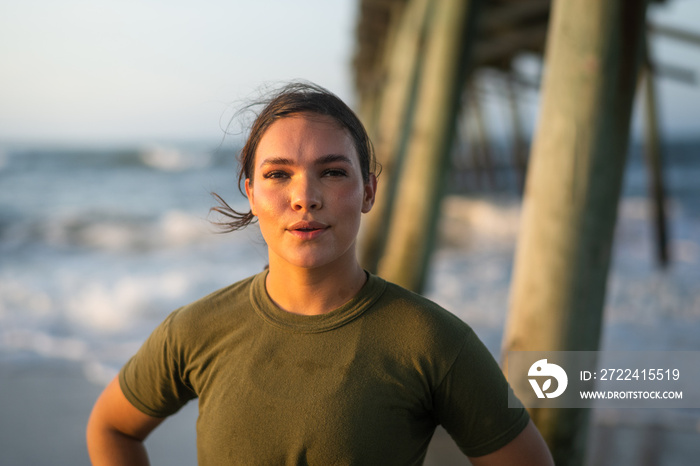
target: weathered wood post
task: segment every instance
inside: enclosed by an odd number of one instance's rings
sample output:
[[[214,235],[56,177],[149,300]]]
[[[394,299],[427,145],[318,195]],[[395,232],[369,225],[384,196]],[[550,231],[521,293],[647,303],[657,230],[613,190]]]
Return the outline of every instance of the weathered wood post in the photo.
[[[385,252],[379,264],[379,273],[386,278],[407,288],[417,291],[422,289],[429,257],[433,243],[444,181],[444,168],[447,162],[455,131],[457,113],[466,76],[468,54],[472,45],[478,0],[442,0],[434,2],[432,17],[429,23],[426,44],[417,91],[416,103],[408,143],[394,207]]]
[[[514,267],[509,314],[503,342],[504,356],[509,351],[546,350],[598,350],[607,276],[627,148],[630,117],[643,46],[646,2],[638,0],[554,0],[546,49],[546,69],[543,83],[540,117],[533,143],[523,202],[523,211]],[[557,465],[582,465],[589,412],[582,409],[532,409],[531,414],[550,447]]]
[[[359,246],[359,259],[364,268],[373,272],[377,271],[378,262],[383,253],[389,226],[389,215],[392,209],[401,159],[405,149],[415,96],[418,74],[422,60],[425,35],[430,11],[430,0],[411,0],[399,11],[394,19],[393,34],[385,52],[385,79],[379,99],[375,127],[370,130],[375,146],[376,156],[382,167],[375,204],[370,212],[364,216]]]
[[[526,172],[527,168],[526,149],[526,144],[522,120],[520,115],[519,96],[515,80],[514,73],[511,69],[506,78],[507,93],[511,116],[512,134],[513,165],[516,175],[516,186],[519,193],[523,193]]]
[[[474,159],[478,161],[477,166],[482,169],[486,177],[488,188],[492,189],[497,187],[497,180],[494,172],[493,161],[493,152],[489,133],[481,102],[481,97],[477,90],[477,86],[473,79],[468,87],[470,95],[468,97],[469,106],[468,110],[473,118],[474,126],[474,131],[473,135],[474,141],[479,150],[474,152]]]
[[[650,57],[650,45],[647,40],[645,51],[642,78],[644,87],[645,107],[645,150],[648,173],[650,210],[652,214],[656,237],[656,250],[658,263],[663,267],[668,266],[669,258],[667,239],[667,227],[665,209],[665,192],[663,178],[662,151],[660,137],[660,124],[657,114],[655,80]]]

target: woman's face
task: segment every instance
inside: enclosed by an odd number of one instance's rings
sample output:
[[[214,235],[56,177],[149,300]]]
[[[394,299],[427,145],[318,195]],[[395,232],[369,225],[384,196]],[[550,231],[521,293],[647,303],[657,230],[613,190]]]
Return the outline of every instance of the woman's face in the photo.
[[[281,263],[302,268],[315,268],[329,265],[344,266],[355,262],[355,243],[360,223],[361,214],[369,211],[373,205],[377,179],[372,174],[368,183],[364,183],[356,150],[350,135],[331,117],[314,114],[299,114],[278,120],[269,127],[259,142],[255,155],[253,178],[245,180],[245,188],[253,214],[257,216],[263,236],[268,246],[270,265]]]

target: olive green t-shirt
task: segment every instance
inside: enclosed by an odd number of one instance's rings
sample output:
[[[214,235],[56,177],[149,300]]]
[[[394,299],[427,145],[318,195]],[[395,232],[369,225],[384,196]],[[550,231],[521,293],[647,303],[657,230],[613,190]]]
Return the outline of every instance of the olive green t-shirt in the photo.
[[[508,385],[495,361],[468,325],[431,301],[372,275],[356,297],[328,314],[313,316],[294,315],[278,308],[266,294],[264,272],[216,292],[171,314],[154,332],[120,373],[120,385],[127,399],[142,412],[160,418],[174,413],[190,399],[199,398],[197,429],[198,462],[202,465],[236,464],[391,465],[421,464],[436,425],[442,424],[467,456],[480,456],[496,450],[513,440],[530,420],[524,408],[508,408]]]

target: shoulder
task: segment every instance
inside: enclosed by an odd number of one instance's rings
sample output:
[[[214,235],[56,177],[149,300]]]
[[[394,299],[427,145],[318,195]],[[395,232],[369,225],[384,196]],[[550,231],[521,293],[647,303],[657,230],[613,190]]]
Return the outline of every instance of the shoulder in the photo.
[[[473,332],[469,325],[449,311],[427,298],[393,283],[387,282],[385,291],[378,304],[387,315],[402,325],[406,325],[410,328],[421,329],[429,334],[439,334],[444,339],[456,338],[462,340]]]
[[[397,350],[402,349],[413,354],[422,354],[429,359],[439,358],[449,365],[464,348],[478,342],[478,338],[468,324],[433,301],[390,282],[387,282],[384,292],[371,311],[365,316],[366,320],[377,322],[376,327],[381,334],[380,338],[391,343]]]
[[[178,319],[197,318],[207,315],[214,315],[219,312],[225,312],[230,311],[231,305],[235,303],[243,303],[250,300],[250,290],[253,282],[258,275],[254,275],[217,290],[182,307],[175,311],[175,313]]]
[[[201,333],[214,333],[225,328],[238,325],[242,321],[247,320],[251,311],[250,297],[252,285],[258,275],[254,275],[228,286],[215,291],[199,299],[176,310],[167,318],[164,324],[172,335],[187,339],[188,335],[201,337]]]

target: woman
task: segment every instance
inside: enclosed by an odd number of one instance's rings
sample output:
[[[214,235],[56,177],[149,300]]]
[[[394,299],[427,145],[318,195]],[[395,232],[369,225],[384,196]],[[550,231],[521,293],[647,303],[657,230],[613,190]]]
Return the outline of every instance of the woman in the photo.
[[[545,444],[523,408],[507,408],[508,387],[495,361],[467,325],[432,302],[365,272],[356,259],[355,245],[361,216],[373,207],[377,183],[372,146],[362,125],[352,111],[333,94],[315,85],[291,84],[272,97],[255,121],[241,155],[239,182],[243,181],[251,212],[240,213],[225,205],[215,209],[229,217],[228,230],[238,230],[257,218],[269,252],[269,269],[175,311],[159,326],[98,399],[88,424],[88,449],[94,464],[148,464],[143,440],[163,419],[194,398],[199,398],[199,418],[196,426],[199,464],[421,464],[436,425],[442,424],[475,465],[552,465]]]

